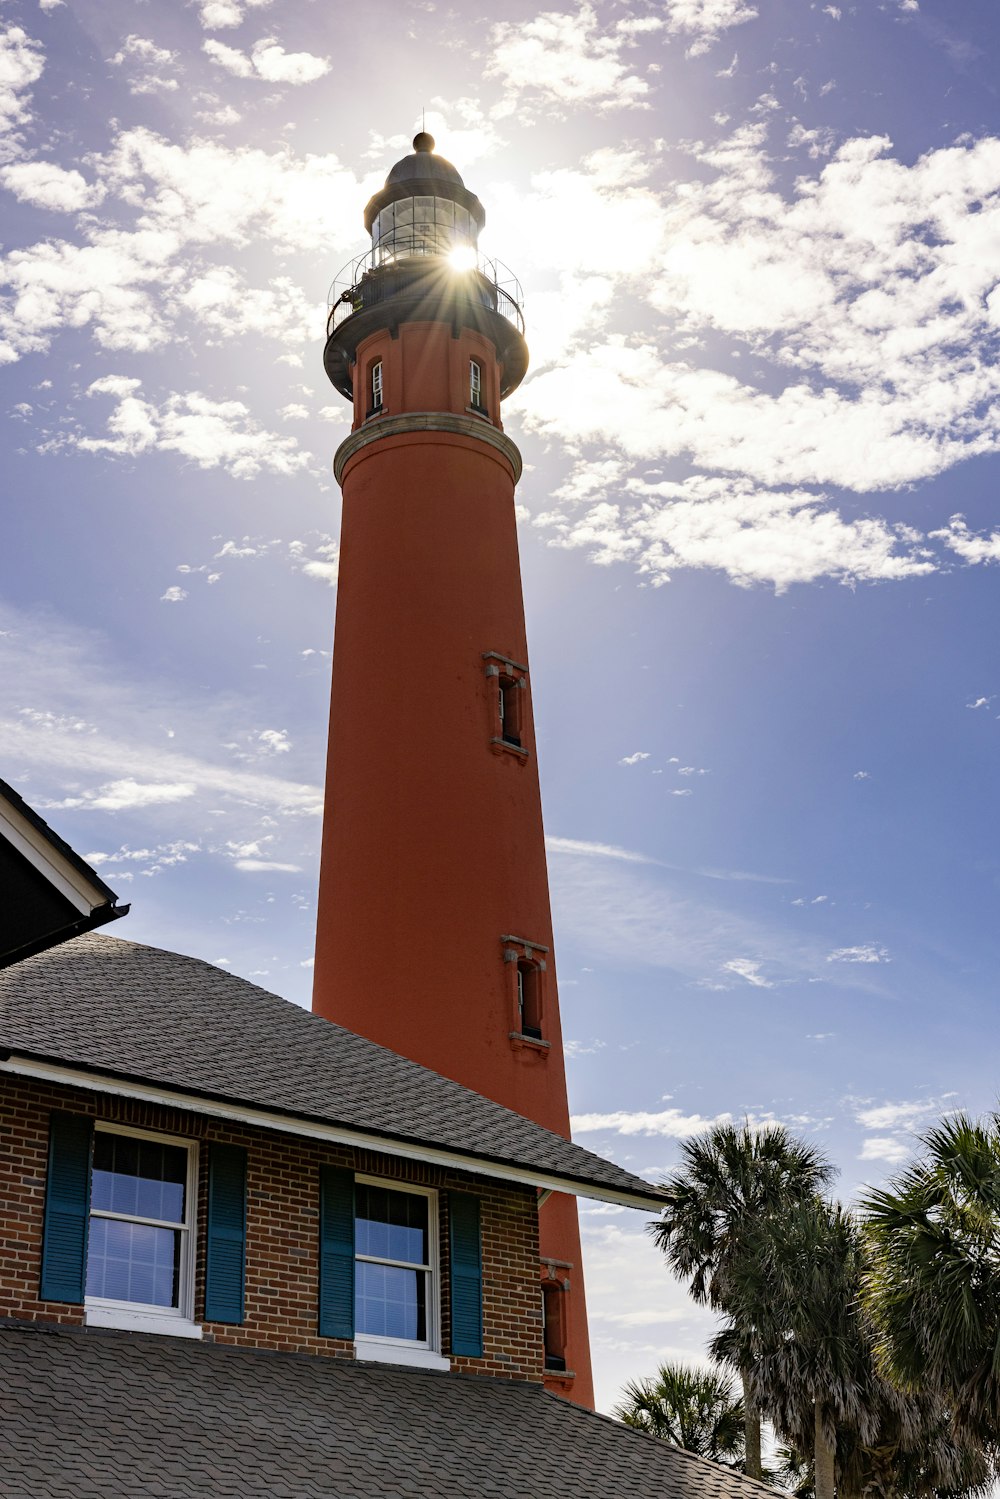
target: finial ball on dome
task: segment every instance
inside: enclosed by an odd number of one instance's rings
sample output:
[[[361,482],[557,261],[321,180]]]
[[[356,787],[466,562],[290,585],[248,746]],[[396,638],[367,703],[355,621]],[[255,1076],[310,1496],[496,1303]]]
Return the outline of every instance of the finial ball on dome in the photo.
[[[434,151],[435,143],[434,137],[429,133],[425,131],[420,131],[413,139],[412,144],[415,152],[422,152],[431,153]]]

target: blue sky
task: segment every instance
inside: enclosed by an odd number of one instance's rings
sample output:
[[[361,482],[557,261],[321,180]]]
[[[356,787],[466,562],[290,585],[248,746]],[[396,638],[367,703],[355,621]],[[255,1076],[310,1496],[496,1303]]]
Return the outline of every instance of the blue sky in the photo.
[[[846,1195],[907,1157],[914,1131],[944,1109],[995,1103],[1000,677],[997,655],[1000,168],[992,6],[907,0],[831,5],[741,0],[505,7],[502,20],[473,6],[373,2],[362,9],[244,0],[26,0],[0,9],[3,233],[0,369],[7,484],[0,566],[0,754],[5,774],[134,907],[120,934],[196,954],[308,1003],[339,520],[331,457],[349,422],[320,365],[327,285],[365,241],[360,212],[421,119],[488,209],[483,247],[511,265],[523,283],[532,369],[504,416],[523,453],[521,544],[572,1105],[579,1140],[655,1177],[676,1162],[678,1140],[720,1116],[780,1119],[819,1141],[839,1165]],[[583,1216],[599,1398],[669,1355],[701,1356],[707,1324],[665,1276],[634,1215],[598,1209]]]

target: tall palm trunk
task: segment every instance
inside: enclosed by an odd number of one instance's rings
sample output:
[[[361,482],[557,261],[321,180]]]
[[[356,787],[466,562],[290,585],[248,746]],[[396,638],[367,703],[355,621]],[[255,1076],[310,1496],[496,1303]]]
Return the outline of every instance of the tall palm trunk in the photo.
[[[835,1499],[835,1444],[829,1441],[824,1431],[822,1403],[818,1399],[814,1405],[815,1437],[815,1499]]]
[[[761,1435],[761,1423],[759,1407],[752,1393],[751,1386],[750,1371],[742,1368],[741,1373],[744,1401],[745,1459],[745,1474],[758,1480],[762,1480]]]

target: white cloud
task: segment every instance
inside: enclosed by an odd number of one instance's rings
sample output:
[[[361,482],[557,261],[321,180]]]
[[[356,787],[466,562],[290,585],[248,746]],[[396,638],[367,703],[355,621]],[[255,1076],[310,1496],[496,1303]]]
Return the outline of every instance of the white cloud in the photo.
[[[619,502],[605,500],[578,514],[569,505],[538,520],[551,531],[554,545],[585,549],[596,564],[628,561],[655,584],[667,583],[676,569],[718,569],[743,588],[768,583],[780,594],[795,585],[830,576],[845,583],[919,576],[934,570],[934,564],[908,531],[874,517],[847,518],[822,496],[801,490],[760,489],[752,481],[698,475],[678,482],[626,480]],[[581,405],[572,421],[591,421],[608,438],[613,420],[607,412],[599,417],[590,400],[596,400],[604,351],[598,351],[591,372],[575,371],[571,380],[560,379],[569,371],[555,371],[536,380],[537,416],[523,415],[527,424],[543,430],[568,423],[563,415],[550,422],[551,402],[580,398]],[[713,419],[699,397],[697,416],[687,413],[693,426],[711,427]],[[623,417],[631,384],[621,388]],[[699,456],[706,462],[711,456],[707,449]],[[660,414],[669,421],[667,405]],[[726,460],[720,447],[716,460]],[[766,446],[764,430],[757,435]]]
[[[778,589],[828,576],[850,583],[921,576],[940,566],[940,543],[969,563],[1000,561],[1000,533],[975,535],[960,517],[927,538],[908,525],[836,504],[809,486],[835,485],[864,494],[910,484],[1000,445],[993,416],[1000,394],[994,347],[1000,312],[990,249],[1000,231],[1000,140],[985,139],[929,152],[910,166],[892,158],[885,138],[854,138],[780,191],[767,150],[766,126],[743,126],[721,144],[694,146],[700,169],[657,198],[644,187],[653,163],[640,157],[606,189],[598,189],[593,169],[570,175],[593,226],[553,240],[578,246],[613,296],[623,289],[647,295],[665,322],[662,340],[637,318],[635,335],[597,336],[581,310],[569,344],[545,352],[549,361],[511,401],[527,428],[561,443],[575,464],[567,482],[536,523],[551,528],[558,544],[584,547],[598,563],[629,562],[660,582],[680,567],[718,567],[740,583],[768,582]],[[635,266],[603,262],[602,191],[611,225],[619,200],[634,206],[648,230]],[[606,476],[587,493],[579,475],[598,462]],[[639,464],[674,467],[667,478],[638,476]],[[712,364],[731,354],[750,355],[744,364],[706,367],[721,342]],[[573,205],[568,182],[550,184],[560,204]],[[608,244],[632,245],[626,232]]]
[[[975,710],[983,707],[987,707],[993,702],[993,696],[988,697],[980,696],[980,697],[966,704],[967,708]]]
[[[723,32],[757,18],[758,14],[756,6],[740,0],[666,0],[665,13],[668,33],[692,38],[687,55],[696,56],[707,51]]]
[[[116,811],[136,809],[182,800],[195,795],[196,786],[189,782],[165,783],[141,783],[129,776],[103,785],[93,791],[55,801],[43,801],[39,804],[47,808],[68,808],[93,811]]]
[[[236,479],[251,479],[263,472],[288,475],[308,467],[312,455],[300,450],[294,438],[280,436],[259,427],[242,401],[213,401],[197,392],[171,393],[159,407],[139,396],[141,381],[113,376],[94,381],[88,389],[88,395],[111,394],[118,402],[108,421],[109,437],[95,438],[77,434],[68,439],[80,450],[117,456],[133,456],[154,449],[176,453],[206,469],[221,467]]]
[[[159,47],[152,40],[131,33],[125,40],[121,49],[109,60],[112,65],[121,66],[128,58],[133,58],[145,64],[156,66],[170,65],[176,60],[177,54],[167,49]]]
[[[289,836],[301,818],[312,819],[322,811],[322,787],[275,775],[270,768],[286,760],[234,762],[222,747],[236,717],[247,712],[247,694],[235,700],[226,695],[194,705],[167,680],[132,676],[115,640],[71,628],[50,613],[38,618],[0,604],[0,679],[32,684],[31,706],[26,713],[0,704],[0,760],[9,765],[31,765],[33,785],[54,804],[73,801],[89,811],[98,797],[121,801],[122,787],[109,792],[108,767],[118,767],[121,779],[131,785],[195,789],[169,805],[171,837],[200,842],[209,817],[224,814],[229,837],[258,835],[263,819]],[[298,861],[298,841],[293,848],[274,851],[276,860]],[[161,725],[169,723],[174,735],[166,739]]]
[[[257,741],[262,747],[262,751],[267,754],[276,755],[288,753],[292,747],[287,730],[264,729],[257,734]]]
[[[196,112],[196,118],[206,124],[225,126],[239,123],[242,119],[242,115],[232,105],[225,105],[212,109]]]
[[[643,79],[628,71],[621,54],[635,40],[636,22],[621,22],[602,33],[594,8],[584,2],[575,13],[546,11],[526,21],[496,23],[491,34],[492,52],[485,71],[486,77],[500,79],[504,86],[503,116],[522,108],[522,97],[544,101],[560,113],[568,106],[586,105],[597,110],[645,105],[649,87]],[[663,23],[652,18],[643,29],[658,29]]]
[[[888,1102],[875,1106],[855,1106],[855,1117],[866,1130],[890,1130],[913,1126],[947,1110],[949,1101],[955,1097],[954,1093],[949,1093],[936,1098]]]
[[[264,38],[255,43],[249,55],[211,39],[203,41],[202,49],[214,62],[236,76],[242,78],[256,77],[268,82],[298,85],[313,82],[330,71],[330,60],[305,52],[287,53],[274,38]]]
[[[842,962],[854,964],[872,964],[889,963],[891,959],[887,949],[873,944],[866,944],[841,948],[828,953],[827,962]]]
[[[244,21],[246,9],[263,7],[269,5],[271,0],[198,0],[199,18],[202,27],[207,30],[230,28],[238,26]]]
[[[607,1130],[623,1135],[658,1136],[676,1139],[683,1139],[706,1130],[717,1124],[731,1122],[732,1116],[727,1113],[706,1117],[696,1114],[685,1115],[680,1109],[672,1108],[657,1112],[620,1110],[606,1113],[591,1113],[576,1115],[571,1118],[571,1127],[575,1135]]]
[[[145,877],[155,877],[165,869],[187,862],[189,854],[201,851],[200,844],[185,840],[177,840],[149,848],[132,849],[125,843],[114,853],[99,851],[90,852],[84,855],[86,862],[98,869],[109,865],[138,864],[145,866],[140,872]],[[125,875],[119,870],[109,870],[105,868],[105,878],[111,879],[132,878],[131,873]]]
[[[44,67],[44,56],[40,44],[30,37],[19,26],[9,25],[0,30],[0,133],[5,134],[18,125],[28,122],[29,114],[24,96],[41,75]],[[0,159],[8,159],[16,147],[18,138],[14,136],[11,140],[0,144]]]
[[[228,266],[215,266],[190,281],[178,295],[177,302],[195,315],[200,325],[225,338],[254,333],[288,344],[298,346],[314,338],[325,321],[325,305],[309,301],[304,292],[287,276],[272,278],[264,288],[250,288],[236,270]]]
[[[650,753],[638,751],[621,759],[617,762],[622,765],[631,766],[650,758]]]
[[[180,602],[188,597],[187,591],[178,585],[169,586],[161,597],[160,601],[164,602],[175,603]]]
[[[234,860],[234,867],[242,872],[263,873],[271,872],[290,873],[301,873],[301,866],[295,864],[249,858],[242,858]]]
[[[898,1164],[908,1159],[912,1153],[912,1148],[905,1141],[889,1136],[872,1136],[864,1139],[858,1159],[885,1161],[891,1164]]]
[[[282,252],[313,249],[338,252],[352,240],[359,185],[333,156],[297,158],[286,150],[267,152],[196,139],[182,147],[141,128],[119,134],[110,153],[91,162],[98,181],[90,191],[93,201],[105,194],[106,217],[83,224],[84,243],[50,239],[11,251],[0,266],[0,278],[11,294],[0,310],[0,363],[46,349],[58,329],[90,327],[102,348],[145,351],[177,340],[176,323],[192,319],[219,336],[253,333],[300,345],[322,327],[323,310],[285,276],[274,277],[259,289],[248,286],[233,268],[207,266],[201,258],[207,246],[262,243]],[[81,190],[70,172],[46,190],[64,198]],[[111,222],[118,209],[136,222],[131,230]],[[21,174],[25,186],[32,174]]]
[[[858,780],[866,780],[871,778],[871,773],[865,770],[859,770],[854,773],[853,779]]]
[[[648,864],[656,862],[645,855],[613,845],[571,839],[548,835],[544,841],[548,852],[576,855],[586,858],[603,858],[633,863]]]
[[[930,532],[930,536],[941,540],[965,562],[970,565],[1000,563],[1000,530],[987,535],[970,531],[964,516],[958,514],[951,517],[947,528]]]
[[[134,95],[150,94],[158,91],[175,92],[180,88],[177,78],[162,75],[161,69],[175,67],[179,54],[168,49],[160,47],[150,39],[133,34],[127,36],[120,50],[108,60],[114,66],[136,68],[136,73],[129,81],[129,91]]]
[[[50,162],[25,161],[11,164],[0,170],[0,182],[20,200],[45,208],[60,212],[75,212],[100,202],[104,196],[104,189],[99,185],[92,185],[75,169],[66,170]]]
[[[773,982],[764,977],[760,971],[761,965],[760,961],[743,958],[737,958],[722,964],[723,970],[744,979],[751,986],[759,988],[774,988]]]

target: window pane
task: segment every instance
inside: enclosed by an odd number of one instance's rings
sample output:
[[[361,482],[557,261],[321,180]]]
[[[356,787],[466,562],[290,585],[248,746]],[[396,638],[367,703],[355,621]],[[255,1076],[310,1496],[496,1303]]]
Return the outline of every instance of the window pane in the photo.
[[[355,1315],[357,1333],[426,1342],[426,1276],[425,1272],[360,1262],[357,1266]]]
[[[92,1192],[92,1207],[101,1210],[180,1223],[184,1221],[188,1151],[182,1148],[99,1131],[95,1135]]]
[[[398,200],[394,205],[395,217],[395,225],[397,229],[410,227],[413,222],[413,199]]]
[[[423,225],[434,224],[434,197],[418,197],[412,200],[414,207],[414,223]]]
[[[435,198],[435,221],[438,226],[452,227],[454,223],[455,206],[450,199]]]
[[[360,1184],[356,1188],[356,1250],[358,1254],[422,1265],[428,1263],[428,1199],[420,1195]]]
[[[92,1217],[90,1224],[86,1295],[165,1307],[178,1307],[181,1233],[177,1230],[157,1228],[115,1220]]]

